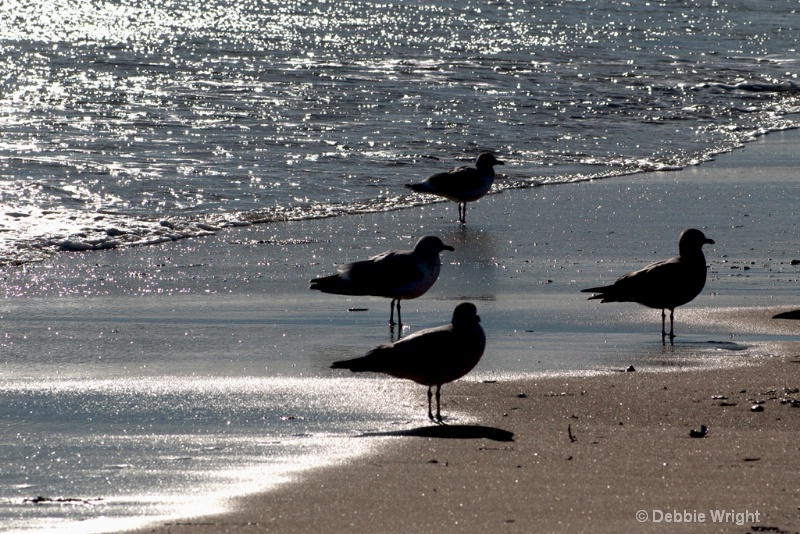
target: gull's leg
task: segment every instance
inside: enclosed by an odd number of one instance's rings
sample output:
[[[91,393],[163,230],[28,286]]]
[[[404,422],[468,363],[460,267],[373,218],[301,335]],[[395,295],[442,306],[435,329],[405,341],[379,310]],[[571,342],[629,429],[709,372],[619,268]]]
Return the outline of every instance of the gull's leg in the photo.
[[[433,395],[432,390],[431,391],[432,386],[429,386],[427,394],[428,402],[428,416],[430,420],[435,421],[432,411],[432,399]]]
[[[674,318],[674,308],[670,310],[670,332],[669,336],[671,341],[675,338],[674,331],[674,324],[673,326]]]
[[[462,202],[460,203],[459,204],[459,222],[463,224],[465,224],[466,209],[466,202]]]
[[[394,315],[395,299],[392,299],[390,305],[390,325],[395,325],[394,319]]]
[[[666,314],[664,309],[662,309],[662,315],[661,313],[662,323],[662,334],[661,332],[662,337],[662,341],[664,340],[666,336],[665,325]]]
[[[396,301],[397,314],[398,318],[398,326],[402,328],[403,322],[402,324],[401,315],[401,311],[400,300],[399,297]]]
[[[440,423],[442,423],[442,418],[440,408],[441,385],[437,385],[436,388],[436,394],[435,392],[437,409],[436,417],[436,421]]]

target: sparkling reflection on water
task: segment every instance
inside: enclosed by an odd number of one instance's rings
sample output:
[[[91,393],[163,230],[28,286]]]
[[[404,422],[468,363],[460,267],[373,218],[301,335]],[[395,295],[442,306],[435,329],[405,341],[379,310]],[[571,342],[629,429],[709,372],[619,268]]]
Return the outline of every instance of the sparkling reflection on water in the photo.
[[[161,376],[152,378],[16,381],[0,388],[3,408],[0,447],[5,466],[0,474],[0,514],[6,529],[46,529],[91,532],[118,530],[160,518],[206,514],[222,510],[227,497],[274,486],[306,468],[339,462],[368,451],[378,440],[352,440],[353,435],[385,429],[385,421],[408,422],[411,409],[409,405],[389,406],[378,399],[389,389],[399,396],[404,385],[361,380],[261,378],[193,378]]]
[[[0,40],[5,48],[0,67],[6,74],[0,94],[0,205],[5,213],[0,254],[24,262],[51,250],[112,247],[190,237],[234,221],[302,218],[398,208],[422,201],[404,191],[402,184],[471,160],[479,150],[496,150],[510,163],[500,187],[521,187],[693,165],[769,131],[798,125],[785,114],[797,110],[797,23],[790,4],[751,0],[688,6],[680,3],[578,2],[437,2],[417,3],[191,0],[174,4],[147,0],[91,3],[62,0],[5,0],[0,7]]]

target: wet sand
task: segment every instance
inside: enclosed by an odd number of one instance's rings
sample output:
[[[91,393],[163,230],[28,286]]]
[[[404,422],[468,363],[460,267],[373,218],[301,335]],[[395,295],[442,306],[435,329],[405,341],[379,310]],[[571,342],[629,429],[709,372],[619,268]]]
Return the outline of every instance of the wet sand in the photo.
[[[424,417],[424,388],[408,388],[412,397],[395,400],[418,404],[421,418],[411,426],[352,439],[390,438],[372,454],[343,465],[310,471],[273,491],[236,499],[229,514],[169,522],[149,528],[145,532],[468,532],[751,531],[794,532],[800,524],[800,491],[796,483],[800,454],[800,321],[773,320],[774,313],[800,308],[799,257],[796,131],[770,136],[708,164],[678,172],[531,189],[486,197],[471,207],[468,229],[453,224],[455,205],[442,204],[397,212],[286,225],[286,235],[316,238],[291,253],[315,258],[301,267],[297,278],[326,273],[336,263],[383,250],[400,236],[435,234],[456,247],[457,256],[445,257],[441,280],[426,296],[403,306],[412,330],[444,321],[458,300],[476,301],[489,339],[486,355],[473,376],[443,387],[444,426],[430,425]],[[694,302],[676,311],[676,345],[660,344],[660,312],[635,305],[590,303],[578,291],[676,253],[679,232],[690,225],[700,228],[718,244],[705,250],[710,269],[706,289]],[[332,334],[316,347],[318,365],[384,341],[389,301],[365,299],[370,312],[358,317],[344,310],[365,300],[308,294],[304,284],[298,284],[296,306],[317,306],[304,320],[327,327]],[[709,429],[705,437],[689,437],[703,425]],[[552,375],[552,371],[582,370],[583,374]]]

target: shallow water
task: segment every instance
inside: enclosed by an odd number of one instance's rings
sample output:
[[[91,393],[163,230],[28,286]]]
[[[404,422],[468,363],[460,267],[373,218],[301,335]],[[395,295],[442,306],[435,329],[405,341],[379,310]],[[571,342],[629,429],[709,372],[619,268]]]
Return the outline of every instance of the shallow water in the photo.
[[[262,490],[291,479],[296,473],[321,465],[330,465],[368,452],[378,440],[359,440],[352,437],[386,428],[386,422],[409,417],[408,405],[381,403],[382,394],[402,395],[402,391],[367,381],[241,377],[223,378],[160,376],[143,378],[68,379],[19,380],[3,386],[2,453],[5,467],[0,474],[0,511],[4,532],[104,532],[127,529],[158,519],[207,514],[223,511],[230,495]],[[342,411],[345,399],[354,407],[368,402],[371,409]]]

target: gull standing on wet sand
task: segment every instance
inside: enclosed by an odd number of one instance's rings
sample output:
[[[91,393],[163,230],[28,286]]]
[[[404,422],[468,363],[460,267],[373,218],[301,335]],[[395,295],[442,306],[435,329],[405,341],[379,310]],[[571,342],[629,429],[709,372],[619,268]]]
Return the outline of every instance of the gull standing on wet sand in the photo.
[[[413,251],[388,251],[368,259],[343,265],[338,268],[338,274],[312,279],[310,289],[333,294],[359,296],[378,296],[392,299],[390,307],[390,324],[394,325],[394,311],[396,303],[398,323],[402,327],[400,312],[400,300],[414,299],[426,293],[438,279],[441,266],[440,251],[454,251],[454,247],[443,244],[439,237],[426,236],[419,239]]]
[[[441,423],[442,419],[440,407],[441,385],[460,379],[473,369],[480,360],[485,348],[486,340],[475,305],[471,303],[461,303],[454,310],[451,324],[419,331],[403,339],[390,344],[378,346],[362,357],[354,359],[334,362],[331,367],[336,368],[348,369],[354,372],[375,372],[387,374],[394,377],[408,379],[428,387],[428,417],[432,420]],[[435,385],[436,415],[432,411],[432,389]]]
[[[435,174],[419,183],[404,185],[418,193],[426,193],[438,195],[458,203],[459,217],[459,223],[465,224],[467,202],[476,201],[488,193],[495,179],[494,165],[504,165],[503,161],[497,160],[493,154],[485,152],[478,156],[475,167],[459,167],[447,172]]]
[[[674,309],[693,300],[704,288],[707,272],[706,261],[702,250],[703,244],[715,244],[698,229],[687,229],[681,235],[679,241],[679,255],[670,259],[653,263],[639,270],[622,276],[612,285],[585,289],[581,292],[599,293],[588,300],[601,299],[601,302],[635,302],[648,307],[662,310],[662,342],[666,336],[665,325],[666,309],[670,309],[670,340],[674,339],[673,321]]]

